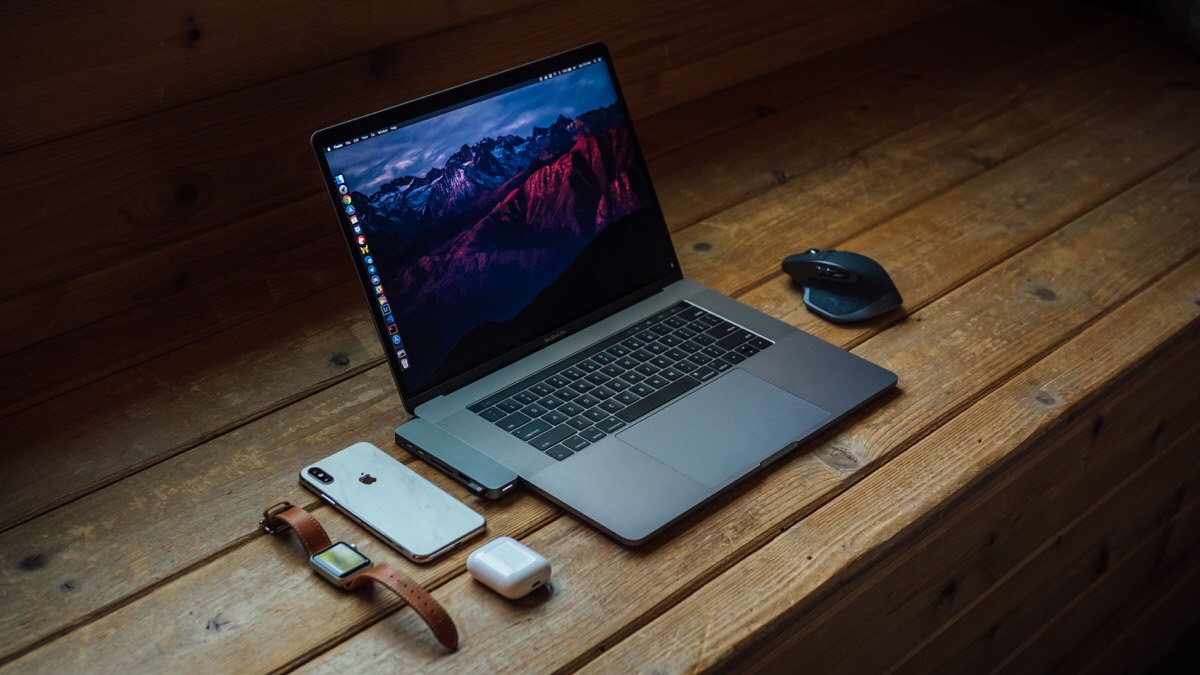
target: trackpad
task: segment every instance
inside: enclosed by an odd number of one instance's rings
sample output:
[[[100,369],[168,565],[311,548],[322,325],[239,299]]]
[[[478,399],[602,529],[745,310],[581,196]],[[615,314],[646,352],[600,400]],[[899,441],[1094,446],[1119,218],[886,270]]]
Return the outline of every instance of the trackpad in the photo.
[[[736,369],[617,435],[620,439],[704,485],[713,489],[752,468],[829,417],[830,413],[763,380],[740,369]]]

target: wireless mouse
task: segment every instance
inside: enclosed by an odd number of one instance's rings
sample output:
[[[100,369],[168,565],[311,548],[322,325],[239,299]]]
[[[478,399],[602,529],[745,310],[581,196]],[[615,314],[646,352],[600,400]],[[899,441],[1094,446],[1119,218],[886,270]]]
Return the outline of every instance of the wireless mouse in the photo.
[[[846,251],[810,249],[806,252],[789,256],[782,262],[782,270],[804,288],[803,302],[814,313],[835,323],[849,323],[869,319],[900,307],[903,301],[894,283],[882,266],[867,256]]]

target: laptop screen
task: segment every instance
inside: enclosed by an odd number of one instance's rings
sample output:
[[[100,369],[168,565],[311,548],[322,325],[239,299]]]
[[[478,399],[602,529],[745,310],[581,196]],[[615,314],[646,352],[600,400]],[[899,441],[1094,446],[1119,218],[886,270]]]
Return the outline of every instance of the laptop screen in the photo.
[[[676,257],[625,107],[603,49],[592,46],[321,132],[316,137],[354,254],[405,401],[487,365],[497,367],[582,326],[575,324],[621,308],[654,283],[679,275]],[[429,111],[431,101],[445,104]]]

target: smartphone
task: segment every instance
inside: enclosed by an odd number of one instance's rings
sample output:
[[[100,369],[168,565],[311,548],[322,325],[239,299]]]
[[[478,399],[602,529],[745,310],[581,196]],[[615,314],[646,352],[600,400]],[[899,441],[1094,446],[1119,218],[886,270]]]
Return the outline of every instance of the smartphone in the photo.
[[[383,540],[409,559],[421,563],[430,561],[486,530],[486,521],[482,516],[443,490],[370,443],[360,442],[304,468],[299,472],[302,484]]]

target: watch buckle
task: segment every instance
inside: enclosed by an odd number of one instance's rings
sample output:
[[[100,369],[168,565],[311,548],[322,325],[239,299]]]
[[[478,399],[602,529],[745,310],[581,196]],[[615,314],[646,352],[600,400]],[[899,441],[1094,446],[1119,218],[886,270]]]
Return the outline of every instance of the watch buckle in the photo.
[[[277,515],[293,506],[289,501],[282,501],[268,508],[263,513],[263,518],[259,523],[265,533],[272,535],[276,535],[288,530],[291,526],[285,521],[276,519]]]

